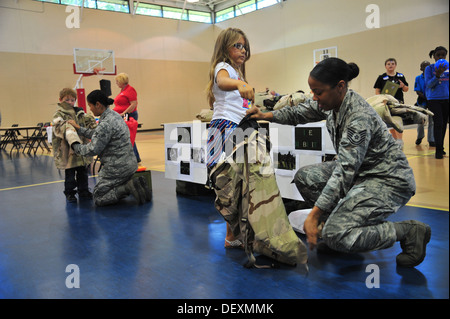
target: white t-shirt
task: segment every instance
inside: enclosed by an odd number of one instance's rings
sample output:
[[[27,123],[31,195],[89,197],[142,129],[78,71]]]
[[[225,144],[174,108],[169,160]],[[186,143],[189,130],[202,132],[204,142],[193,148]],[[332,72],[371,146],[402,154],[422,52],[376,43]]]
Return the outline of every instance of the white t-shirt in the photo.
[[[241,97],[238,90],[228,91],[224,91],[219,88],[216,82],[217,75],[220,70],[225,69],[228,73],[231,79],[241,80],[239,77],[238,73],[229,63],[221,62],[216,65],[215,70],[215,78],[213,88],[213,94],[215,98],[215,101],[213,105],[214,111],[212,119],[225,119],[233,122],[237,124],[244,118],[249,107],[248,100]]]

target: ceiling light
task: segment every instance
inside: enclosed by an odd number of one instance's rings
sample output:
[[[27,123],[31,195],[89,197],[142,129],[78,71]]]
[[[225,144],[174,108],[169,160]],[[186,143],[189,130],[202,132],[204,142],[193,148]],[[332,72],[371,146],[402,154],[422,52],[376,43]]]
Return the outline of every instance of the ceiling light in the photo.
[[[199,0],[187,0],[187,2],[192,3],[199,2]]]

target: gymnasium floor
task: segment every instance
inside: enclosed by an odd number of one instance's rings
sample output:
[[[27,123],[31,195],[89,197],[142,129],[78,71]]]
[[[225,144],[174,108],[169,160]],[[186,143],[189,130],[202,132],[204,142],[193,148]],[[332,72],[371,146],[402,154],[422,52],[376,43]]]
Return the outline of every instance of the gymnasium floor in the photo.
[[[64,176],[55,168],[52,155],[40,152],[34,157],[14,152],[11,158],[7,152],[0,151],[0,298],[15,299],[76,299],[80,298],[171,299],[179,306],[195,299],[449,299],[449,261],[448,154],[442,161],[435,160],[433,151],[425,142],[419,147],[414,146],[415,130],[404,135],[406,153],[415,171],[419,191],[409,204],[392,217],[392,221],[416,219],[429,224],[433,229],[425,261],[415,269],[396,268],[395,257],[401,250],[398,242],[390,249],[366,253],[327,255],[309,251],[309,272],[303,266],[291,267],[282,265],[279,269],[247,269],[242,266],[247,258],[242,250],[228,250],[223,248],[226,225],[213,206],[213,196],[176,196],[175,181],[164,178],[164,143],[162,133],[138,133],[137,144],[147,168],[152,169],[153,201],[138,207],[130,196],[117,206],[97,208],[88,200],[67,204],[62,192]],[[379,268],[379,288],[369,288],[373,271],[371,267]],[[70,281],[75,273],[69,265],[77,265],[79,272],[79,281]],[[80,288],[68,288],[73,282],[79,282]],[[89,178],[91,188],[95,185],[96,178]]]

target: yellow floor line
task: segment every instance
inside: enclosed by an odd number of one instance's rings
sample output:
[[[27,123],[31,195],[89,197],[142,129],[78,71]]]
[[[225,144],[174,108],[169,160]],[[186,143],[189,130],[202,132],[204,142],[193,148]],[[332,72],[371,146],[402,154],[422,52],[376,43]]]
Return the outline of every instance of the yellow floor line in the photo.
[[[54,181],[41,183],[26,185],[14,187],[0,189],[0,192],[3,191],[18,189],[33,187],[38,186],[47,185],[51,184],[64,182],[64,180],[56,180],[58,181]],[[94,176],[89,176],[89,178],[97,177],[97,175],[92,175]]]
[[[437,210],[442,211],[449,212],[449,210],[444,208],[439,208],[426,206],[411,204],[406,204],[406,206],[421,208],[433,210]]]
[[[57,183],[64,182],[64,180],[58,180],[60,181],[55,181],[42,183],[27,185],[20,186],[7,188],[1,189],[0,190],[0,191],[4,191],[18,189],[26,188],[30,187],[46,185],[51,184]]]
[[[418,155],[414,155],[410,157],[407,157],[408,160],[416,158],[419,158],[427,156],[434,155],[435,153],[434,151],[432,152]]]

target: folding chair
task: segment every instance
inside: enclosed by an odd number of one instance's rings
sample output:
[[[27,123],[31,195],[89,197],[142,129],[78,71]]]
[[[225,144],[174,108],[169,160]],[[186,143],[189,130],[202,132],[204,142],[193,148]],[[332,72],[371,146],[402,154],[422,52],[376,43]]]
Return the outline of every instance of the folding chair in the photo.
[[[7,144],[13,144],[13,148],[18,146],[18,135],[20,135],[20,132],[16,130],[12,129],[9,130],[6,130],[2,140],[1,147],[1,149],[6,149]],[[13,127],[17,127],[20,125],[16,124],[14,124],[10,126]]]
[[[34,150],[34,156],[40,146],[43,151],[45,146],[48,152],[50,152],[50,148],[48,146],[46,141],[47,139],[47,133],[46,128],[51,123],[38,123],[37,125],[39,128],[35,130],[30,138],[30,144],[28,150],[28,154],[31,154],[31,151]]]
[[[38,135],[43,125],[43,123],[37,123],[37,128],[33,132],[27,139],[23,149],[23,152],[24,154],[28,147],[28,151],[27,154],[30,154],[33,147],[36,142],[36,138]]]

